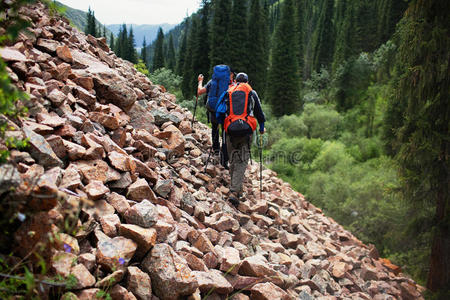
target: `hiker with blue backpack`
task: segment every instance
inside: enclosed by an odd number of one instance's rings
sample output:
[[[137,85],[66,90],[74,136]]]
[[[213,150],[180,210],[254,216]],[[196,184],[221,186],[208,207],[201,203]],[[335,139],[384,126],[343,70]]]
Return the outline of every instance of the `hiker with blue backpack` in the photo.
[[[236,77],[236,84],[229,87],[228,91],[220,97],[216,106],[216,118],[219,123],[224,124],[228,152],[230,159],[230,172],[231,178],[229,202],[236,207],[238,207],[243,191],[242,187],[246,168],[250,157],[250,144],[253,133],[256,130],[258,121],[260,134],[264,134],[265,130],[264,126],[265,120],[265,116],[262,110],[260,100],[257,93],[251,87],[248,83],[248,76],[244,73],[239,73]]]
[[[220,146],[219,137],[219,124],[216,118],[215,110],[219,97],[228,90],[228,88],[234,84],[234,74],[228,65],[218,65],[213,68],[212,78],[203,88],[203,76],[201,73],[198,77],[198,84],[197,95],[199,96],[206,93],[208,95],[205,99],[205,105],[207,109],[208,119],[212,126],[212,149],[217,162],[220,155],[220,163],[226,168],[228,168],[228,157],[226,143],[224,138],[222,138],[222,147]]]

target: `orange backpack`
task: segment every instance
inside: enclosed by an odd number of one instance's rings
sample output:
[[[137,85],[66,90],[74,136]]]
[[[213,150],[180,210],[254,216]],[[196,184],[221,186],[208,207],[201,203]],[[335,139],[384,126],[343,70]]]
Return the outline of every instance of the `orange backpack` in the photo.
[[[256,131],[257,123],[256,118],[251,115],[251,112],[248,111],[249,107],[249,95],[252,90],[251,86],[247,83],[238,83],[237,85],[230,87],[228,91],[229,97],[228,115],[225,119],[224,123],[225,131],[231,136],[243,136],[251,134],[255,129]]]

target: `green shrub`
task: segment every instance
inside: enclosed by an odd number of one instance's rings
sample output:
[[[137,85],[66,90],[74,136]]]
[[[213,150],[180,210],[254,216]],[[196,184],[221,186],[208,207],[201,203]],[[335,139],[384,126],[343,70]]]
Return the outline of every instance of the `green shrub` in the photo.
[[[134,65],[137,71],[138,71],[147,76],[149,76],[150,73],[147,67],[142,59],[139,59],[137,64]]]
[[[307,136],[310,138],[320,138],[324,140],[328,140],[337,138],[339,132],[338,132],[342,119],[339,113],[331,107],[326,105],[319,105],[311,103],[307,103],[304,107],[304,110],[301,116],[304,124],[307,128]]]
[[[312,163],[312,169],[325,172],[331,171],[332,168],[339,164],[344,165],[349,165],[349,166],[353,163],[353,159],[346,151],[345,147],[342,143],[333,141],[327,141],[322,145],[322,149],[316,158]]]
[[[160,68],[149,74],[149,79],[155,84],[161,85],[165,87],[167,91],[173,93],[176,91],[180,90],[182,79],[182,77],[175,74],[172,70],[164,68]]]
[[[307,127],[304,123],[303,120],[300,116],[296,115],[292,114],[294,115],[286,115],[280,118],[278,122],[278,124],[284,132],[288,138],[298,137],[305,136],[307,132],[308,128]]]

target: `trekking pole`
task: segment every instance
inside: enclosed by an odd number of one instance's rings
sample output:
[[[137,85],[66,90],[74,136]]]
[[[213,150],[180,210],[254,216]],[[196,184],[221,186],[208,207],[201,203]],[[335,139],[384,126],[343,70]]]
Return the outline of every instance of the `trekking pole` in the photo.
[[[204,173],[206,173],[208,164],[211,157],[212,149],[211,147],[209,153],[205,166],[204,171]]]
[[[262,134],[260,134],[259,137],[259,146],[260,162],[260,198],[262,201]]]
[[[197,107],[198,101],[198,94],[197,92],[196,99],[196,100],[194,108],[194,112],[191,122],[191,127],[193,130],[193,125],[195,117]]]

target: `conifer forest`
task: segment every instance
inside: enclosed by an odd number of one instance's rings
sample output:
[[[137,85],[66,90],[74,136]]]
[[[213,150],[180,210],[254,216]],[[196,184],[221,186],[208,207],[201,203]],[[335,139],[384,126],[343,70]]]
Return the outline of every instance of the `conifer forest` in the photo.
[[[165,85],[181,99],[186,107],[193,108],[197,86],[197,76],[201,73],[209,80],[213,65],[227,63],[237,72],[247,72],[251,86],[259,93],[268,120],[263,159],[265,163],[327,214],[354,233],[365,242],[374,244],[382,256],[390,259],[415,279],[434,290],[442,290],[449,282],[449,155],[449,54],[450,2],[445,0],[415,1],[381,0],[286,0],[280,1],[248,0],[203,0],[201,9],[165,35],[161,32],[142,58],[152,71],[150,78]],[[207,121],[202,112],[197,113],[198,118]],[[254,157],[258,157],[256,143],[253,148]]]

